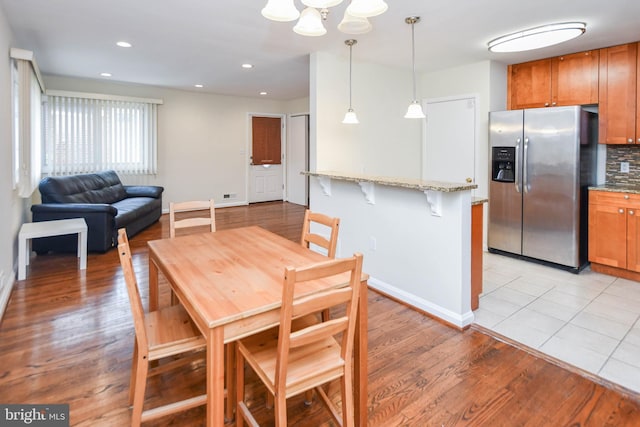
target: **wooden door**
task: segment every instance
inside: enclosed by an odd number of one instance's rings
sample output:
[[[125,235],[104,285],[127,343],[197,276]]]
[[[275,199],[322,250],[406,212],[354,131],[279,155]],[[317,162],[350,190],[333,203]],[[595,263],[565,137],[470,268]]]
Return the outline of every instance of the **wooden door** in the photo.
[[[630,208],[626,211],[627,223],[627,269],[637,272],[640,272],[640,211]]]
[[[615,205],[603,204],[589,204],[589,261],[605,265],[621,268],[627,268],[627,214],[626,210]]]
[[[599,62],[599,50],[593,50],[552,58],[551,67],[552,106],[567,106],[574,105],[595,104],[598,102]]]
[[[600,49],[599,119],[599,142],[605,144],[625,144],[636,143],[636,119],[637,115],[636,104],[638,100],[637,90],[637,79],[636,70],[638,66],[637,50],[638,43],[629,44]]]
[[[249,203],[279,200],[283,200],[283,189],[282,146],[282,117],[251,116],[251,157],[249,179]]]
[[[514,110],[516,109],[533,108],[550,106],[551,102],[551,58],[512,65],[509,66],[508,79],[508,109]]]

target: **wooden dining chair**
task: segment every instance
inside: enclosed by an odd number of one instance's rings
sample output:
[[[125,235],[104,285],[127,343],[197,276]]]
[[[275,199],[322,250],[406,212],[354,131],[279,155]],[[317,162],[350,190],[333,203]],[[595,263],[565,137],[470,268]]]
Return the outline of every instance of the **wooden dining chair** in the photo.
[[[354,404],[352,372],[352,358],[363,256],[357,253],[353,257],[328,261],[300,268],[289,267],[285,269],[279,327],[238,341],[236,356],[237,403],[236,414],[237,426],[242,427],[244,422],[254,426],[258,425],[244,401],[244,366],[245,362],[254,370],[275,400],[276,426],[287,426],[286,399],[314,389],[338,424],[345,427],[354,426]],[[312,295],[294,299],[295,288],[299,283],[331,277],[346,272],[350,272],[350,278],[345,287],[329,289]],[[342,407],[342,416],[321,386],[340,378]],[[318,313],[328,307],[344,306],[343,315],[330,320],[319,320]]]
[[[306,209],[304,218],[301,239],[301,245],[308,248],[312,244],[316,245],[323,248],[327,251],[326,255],[331,259],[335,258],[337,245],[340,218],[333,218],[320,213],[312,212],[308,209]],[[330,230],[329,238],[317,233],[311,232],[311,227],[312,223],[320,224]]]
[[[181,305],[173,305],[153,312],[145,313],[143,307],[132,262],[130,247],[125,229],[118,229],[118,249],[134,321],[135,339],[129,393],[129,403],[132,407],[131,426],[138,426],[143,422],[206,404],[206,394],[171,403],[150,409],[143,410],[147,378],[159,374],[163,373],[197,359],[204,359],[204,354],[200,351],[206,348],[206,341]],[[174,360],[150,368],[150,362],[172,357]],[[181,354],[182,358],[173,358]]]
[[[214,199],[199,201],[171,202],[169,206],[170,232],[170,237],[174,238],[176,234],[176,229],[194,227],[209,226],[211,233],[216,231]],[[199,216],[194,216],[187,213],[197,212]],[[179,219],[175,218],[179,215]]]

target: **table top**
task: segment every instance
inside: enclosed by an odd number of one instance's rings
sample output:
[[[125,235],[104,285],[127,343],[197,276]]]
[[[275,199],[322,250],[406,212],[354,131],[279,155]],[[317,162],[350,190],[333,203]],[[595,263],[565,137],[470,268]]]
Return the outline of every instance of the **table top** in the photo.
[[[184,298],[209,328],[221,326],[281,307],[282,289],[285,267],[290,266],[298,267],[328,260],[326,256],[312,251],[296,243],[257,226],[253,226],[207,233],[201,233],[169,239],[156,240],[148,242],[150,258],[166,278],[172,283],[180,298]],[[349,277],[345,275],[333,279],[303,283],[297,288],[296,297],[347,284]]]
[[[73,218],[71,219],[67,219],[43,221],[27,223],[22,224],[20,231],[20,235],[33,235],[36,237],[41,233],[57,232],[59,234],[68,234],[77,233],[80,231],[87,231],[87,226],[85,220],[82,218]]]

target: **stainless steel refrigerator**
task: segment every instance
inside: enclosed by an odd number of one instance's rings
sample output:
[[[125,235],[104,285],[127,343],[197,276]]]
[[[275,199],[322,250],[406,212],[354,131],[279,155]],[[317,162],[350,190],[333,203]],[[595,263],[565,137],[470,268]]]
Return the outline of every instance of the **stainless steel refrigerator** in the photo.
[[[494,112],[490,112],[490,169],[488,235],[488,247],[490,252],[502,252],[554,264],[577,272],[587,263],[588,187],[596,183],[597,114],[585,111],[581,106],[571,106]]]

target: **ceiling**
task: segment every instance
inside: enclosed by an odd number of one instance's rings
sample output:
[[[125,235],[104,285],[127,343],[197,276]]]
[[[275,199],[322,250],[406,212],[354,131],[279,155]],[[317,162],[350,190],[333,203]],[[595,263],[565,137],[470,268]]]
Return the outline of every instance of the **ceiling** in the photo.
[[[425,72],[486,60],[514,63],[640,40],[640,0],[543,0],[529,1],[501,0],[386,0],[389,6],[387,13],[371,18],[373,32],[355,36],[342,33],[336,28],[350,0],[332,8],[326,23],[327,35],[320,37],[304,37],[292,32],[293,22],[273,22],[262,17],[260,12],[267,0],[0,0],[15,37],[13,47],[34,51],[40,70],[45,74],[101,79],[100,72],[113,73],[109,80],[239,96],[257,97],[260,91],[267,91],[267,98],[285,100],[309,96],[309,53],[320,50],[328,50],[347,57],[349,52],[343,41],[354,37],[359,41],[353,48],[354,62],[363,61],[405,68],[411,67],[411,28],[403,20],[408,16],[420,16],[423,20],[415,26],[417,72]],[[587,22],[587,31],[581,37],[557,46],[517,54],[489,53],[485,44],[494,37],[545,24],[566,21]],[[132,48],[120,48],[114,44],[122,39],[134,44]],[[252,70],[241,69],[241,63],[254,64]],[[303,8],[300,0],[294,0],[299,10]],[[194,84],[203,84],[203,89],[195,89]]]

